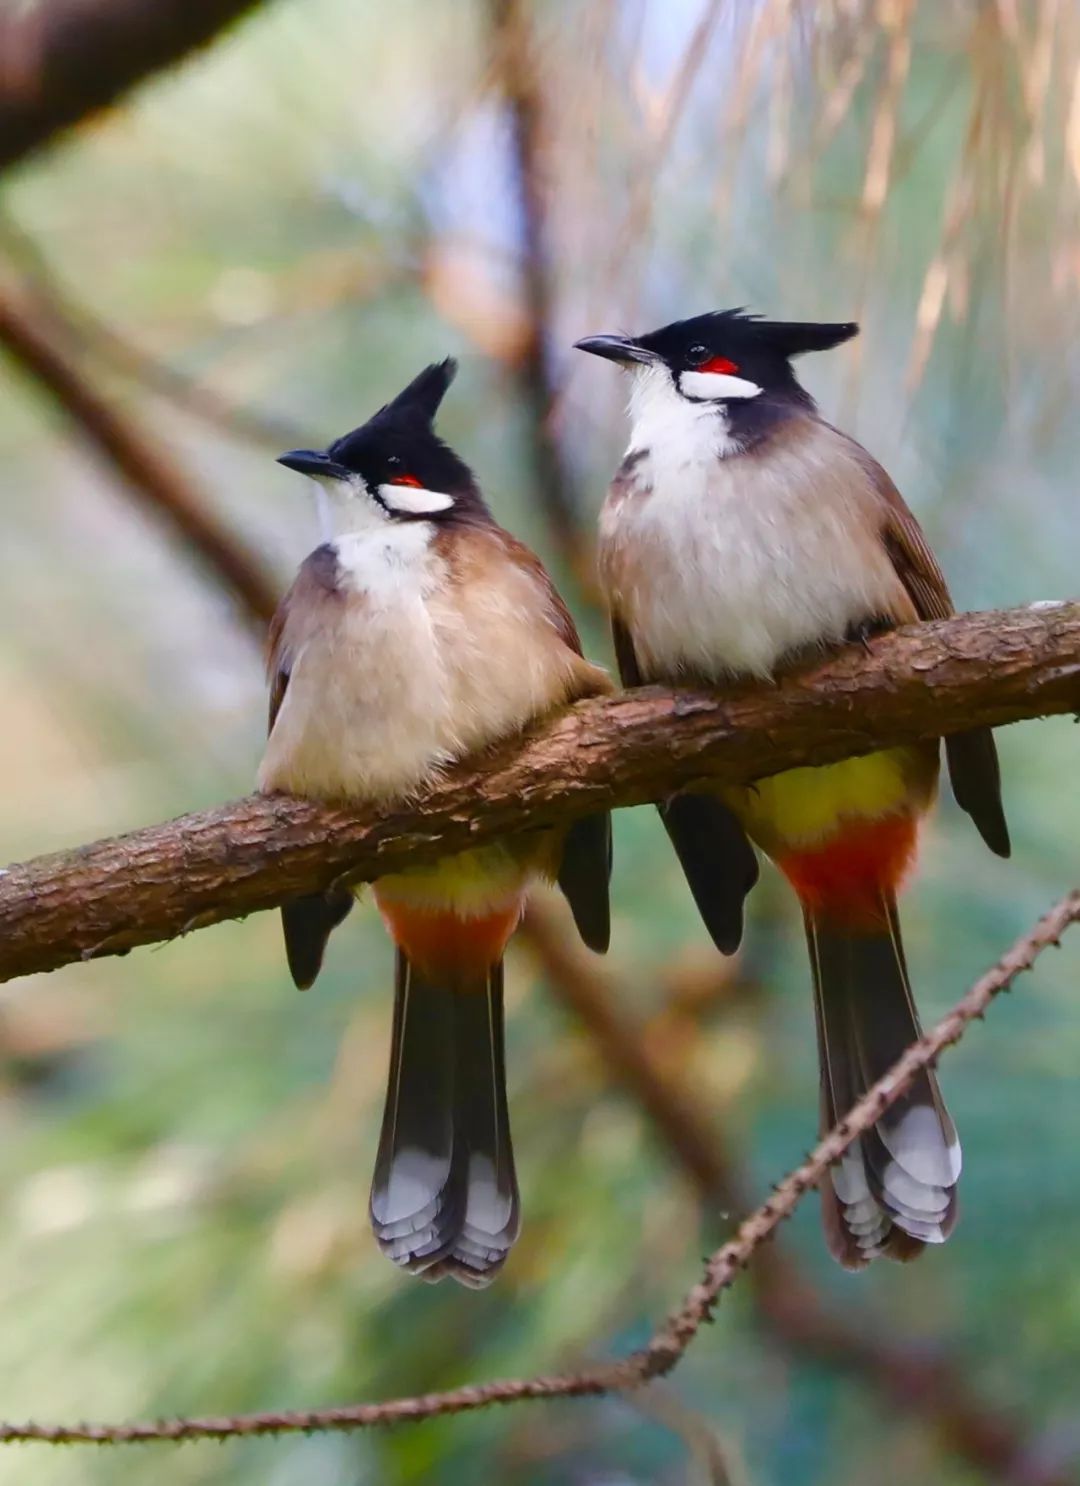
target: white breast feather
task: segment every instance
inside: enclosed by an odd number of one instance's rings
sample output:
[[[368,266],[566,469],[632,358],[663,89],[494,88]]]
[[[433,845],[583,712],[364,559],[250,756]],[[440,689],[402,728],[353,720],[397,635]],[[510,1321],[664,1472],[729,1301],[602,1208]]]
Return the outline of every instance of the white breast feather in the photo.
[[[434,642],[425,597],[442,576],[442,565],[430,548],[431,526],[427,523],[408,523],[340,537],[334,544],[346,600],[329,608],[326,618],[292,659],[290,679],[260,770],[260,783],[309,795],[337,797],[393,796],[417,786],[449,753],[447,680],[441,656]]]
[[[821,435],[763,452],[738,453],[723,418],[714,421],[672,391],[666,401],[653,393],[635,422],[631,448],[645,451],[632,475],[637,490],[610,498],[601,517],[600,540],[609,568],[619,574],[618,606],[630,625],[639,661],[649,675],[672,674],[683,666],[719,680],[730,674],[769,675],[785,654],[807,645],[841,641],[850,623],[880,611],[883,599],[895,590],[898,582],[883,545],[878,558],[851,532],[856,521],[865,526],[865,512],[853,510],[851,487],[866,478],[845,442],[822,424]]]
[[[385,523],[377,529],[338,538],[334,544],[345,601],[326,605],[326,617],[292,657],[290,680],[260,769],[260,786],[320,797],[402,798],[432,776],[441,766],[504,736],[564,699],[571,688],[574,657],[567,649],[562,670],[536,619],[545,602],[530,575],[510,567],[464,588],[449,584],[447,567],[431,546],[431,523]]]

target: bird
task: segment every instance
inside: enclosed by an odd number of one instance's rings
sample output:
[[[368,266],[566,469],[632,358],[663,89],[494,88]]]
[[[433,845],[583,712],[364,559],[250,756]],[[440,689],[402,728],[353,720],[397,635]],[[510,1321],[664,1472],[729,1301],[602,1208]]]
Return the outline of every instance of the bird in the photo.
[[[269,736],[257,779],[259,790],[380,808],[405,803],[455,761],[485,749],[572,702],[612,690],[608,673],[585,659],[574,621],[538,557],[495,521],[467,464],[436,434],[434,418],[457,370],[453,358],[430,365],[365,423],[322,450],[296,449],[278,462],[316,481],[327,519],[327,539],[305,559],[268,633]],[[604,812],[566,826],[521,834],[383,875],[371,892],[395,947],[396,969],[389,1079],[368,1210],[378,1246],[399,1266],[430,1281],[449,1276],[472,1289],[486,1285],[503,1265],[520,1227],[520,1203],[510,1132],[504,1071],[503,956],[536,879],[558,880],[586,945],[603,953],[609,940],[610,820]],[[354,889],[341,883],[285,903],[282,913],[287,962],[296,986],[307,989],[320,971],[327,938],[353,906]]]
[[[616,363],[629,375],[630,444],[606,496],[599,520],[598,561],[622,683],[720,687],[770,680],[829,647],[862,642],[902,624],[947,617],[954,611],[945,578],[919,525],[885,470],[861,445],[825,420],[794,373],[794,357],[839,346],[858,333],[856,323],[780,322],[734,308],[702,314],[639,336],[595,335],[576,342],[576,348]],[[823,766],[796,768],[746,786],[676,795],[660,804],[661,815],[704,923],[721,952],[733,954],[742,939],[744,900],[759,876],[755,846],[771,859],[793,887],[801,904],[813,976],[823,1131],[832,1127],[920,1034],[895,902],[917,854],[919,827],[935,799],[941,743],[930,740]],[[861,1269],[879,1255],[906,1261],[946,1239],[955,1224],[962,1149],[933,1072],[927,1069],[831,1169],[821,1186],[823,1225],[829,1251],[846,1268]],[[972,729],[944,740],[953,792],[993,852],[1010,853],[995,744],[988,729]]]

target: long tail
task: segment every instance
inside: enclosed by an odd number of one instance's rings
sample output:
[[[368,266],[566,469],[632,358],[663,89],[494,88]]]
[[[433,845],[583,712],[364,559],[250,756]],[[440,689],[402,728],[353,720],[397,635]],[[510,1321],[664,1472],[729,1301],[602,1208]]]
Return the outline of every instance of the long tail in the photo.
[[[879,1254],[904,1261],[917,1256],[926,1244],[944,1243],[956,1221],[956,1188],[961,1168],[961,1148],[932,1071],[926,1070],[848,1151],[821,1186],[826,1238],[831,1252],[845,1268],[860,1269]],[[879,921],[851,927],[820,910],[803,909],[814,981],[821,1078],[822,1129],[831,1128],[921,1033],[909,984],[893,893],[883,893]]]
[[[432,1281],[448,1274],[469,1287],[485,1286],[501,1268],[518,1233],[520,1216],[505,1087],[503,1023],[503,975],[501,961],[472,983],[440,984],[426,978],[399,948],[397,954],[395,1007],[388,1092],[370,1200],[371,1221],[380,1248],[399,1265]]]

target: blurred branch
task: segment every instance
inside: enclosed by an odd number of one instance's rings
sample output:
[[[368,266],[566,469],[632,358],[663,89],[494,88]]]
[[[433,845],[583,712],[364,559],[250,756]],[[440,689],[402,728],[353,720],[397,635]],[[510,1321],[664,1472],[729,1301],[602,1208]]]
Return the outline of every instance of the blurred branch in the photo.
[[[163,361],[129,341],[62,286],[38,244],[10,216],[0,213],[0,245],[25,274],[35,310],[50,323],[50,329],[75,345],[78,350],[137,382],[144,389],[237,437],[279,452],[287,447],[308,446],[314,442],[310,429],[304,430],[277,415],[253,410],[217,393],[196,378]]]
[[[730,9],[722,0],[705,0],[702,12],[664,91],[651,107],[652,129],[648,146],[634,173],[629,204],[623,220],[612,232],[611,239],[613,246],[608,271],[609,280],[618,286],[625,277],[627,263],[635,252],[640,253],[650,228],[656,205],[659,181],[701,69],[708,55],[714,32],[723,14]],[[766,4],[756,10],[755,28],[768,21],[772,5]]]
[[[1008,1486],[1066,1486],[1076,1475],[1038,1461],[1038,1452],[1013,1423],[973,1394],[956,1359],[927,1356],[925,1347],[875,1335],[826,1308],[795,1262],[772,1246],[757,1253],[749,1281],[759,1317],[780,1341],[854,1377],[937,1432],[953,1452]],[[598,962],[563,932],[558,911],[533,895],[520,934],[533,953],[553,995],[586,1029],[613,1082],[646,1113],[654,1132],[713,1213],[745,1212],[750,1205],[743,1179],[717,1125],[702,1114],[702,1100],[686,1083],[686,1069],[680,1066],[678,1082],[665,1069],[642,1032],[621,1010],[623,1002]]]
[[[7,168],[50,141],[62,131],[112,103],[147,76],[177,62],[212,39],[245,12],[255,8],[256,0],[77,0],[34,0],[0,9],[0,170]]]
[[[510,141],[520,225],[525,331],[524,343],[511,368],[527,418],[530,459],[536,493],[561,558],[586,595],[596,594],[592,539],[583,526],[581,495],[556,433],[554,418],[558,387],[550,350],[555,310],[555,284],[551,266],[547,198],[544,182],[545,127],[543,90],[529,0],[488,0],[495,70],[509,113]]]
[[[13,867],[0,876],[0,979],[55,968],[73,960],[111,954],[265,908],[338,881],[359,882],[525,830],[555,825],[606,808],[644,803],[697,784],[743,784],[789,768],[825,763],[905,742],[1080,708],[1080,601],[969,615],[897,630],[772,684],[716,694],[648,688],[581,702],[537,727],[524,742],[512,741],[478,759],[464,760],[408,806],[347,808],[282,796],[255,795],[221,807]]]
[[[108,404],[27,307],[0,286],[0,348],[53,397],[95,452],[150,506],[165,519],[199,561],[213,573],[260,633],[273,613],[280,591],[279,584],[238,538],[233,535],[174,462],[129,417]]]
[[[798,1167],[776,1186],[771,1197],[742,1223],[733,1238],[708,1258],[703,1275],[642,1348],[621,1360],[559,1375],[495,1381],[426,1395],[321,1409],[172,1419],[121,1424],[0,1424],[0,1442],[119,1444],[274,1435],[315,1431],[347,1431],[467,1412],[497,1404],[535,1399],[568,1398],[636,1390],[653,1379],[671,1373],[712,1313],[721,1295],[731,1287],[759,1250],[854,1141],[871,1128],[921,1070],[935,1063],[942,1052],[957,1042],[973,1019],[981,1018],[994,1000],[1080,917],[1080,892],[1072,892],[1025,934],[931,1031],[917,1040]]]
[[[669,1080],[638,1030],[620,1011],[605,971],[564,933],[554,910],[533,895],[520,927],[526,946],[531,949],[556,999],[583,1024],[614,1081],[645,1111],[657,1135],[709,1205],[724,1211],[747,1210],[748,1200],[728,1162],[718,1133],[699,1115],[697,1101],[684,1088]]]

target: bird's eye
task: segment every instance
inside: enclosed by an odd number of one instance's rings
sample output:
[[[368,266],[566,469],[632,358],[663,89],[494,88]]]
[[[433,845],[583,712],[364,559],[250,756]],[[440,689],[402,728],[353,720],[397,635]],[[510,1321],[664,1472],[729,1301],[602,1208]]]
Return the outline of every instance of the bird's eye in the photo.
[[[393,455],[389,455],[387,458],[387,465],[392,468],[400,466],[402,461],[399,456]]]
[[[706,360],[709,355],[709,351],[706,346],[698,344],[690,347],[687,353],[687,360],[691,365],[696,366]]]

